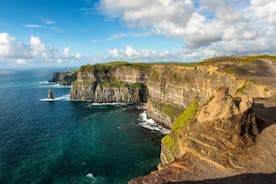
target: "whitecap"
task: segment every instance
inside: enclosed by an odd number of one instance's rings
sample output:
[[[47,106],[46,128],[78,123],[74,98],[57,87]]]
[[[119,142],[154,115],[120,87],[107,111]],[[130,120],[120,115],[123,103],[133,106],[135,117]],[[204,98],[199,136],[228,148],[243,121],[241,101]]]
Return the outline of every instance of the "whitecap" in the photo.
[[[60,85],[59,83],[55,83],[46,81],[41,81],[39,82],[38,83],[38,87],[43,88],[71,88],[71,86],[69,85]]]
[[[45,98],[39,100],[41,101],[70,101],[70,95],[68,94],[64,95],[57,97],[53,98],[55,99],[51,99]]]
[[[88,173],[86,176],[86,177],[91,178],[92,178],[93,180],[94,176],[92,173]]]
[[[39,84],[49,84],[49,81],[40,81]]]
[[[139,123],[139,125],[145,128],[156,131],[160,131],[163,134],[169,134],[171,131],[168,129],[158,124],[152,119],[147,118],[147,115],[145,111],[139,115],[139,121],[140,119],[141,123]]]

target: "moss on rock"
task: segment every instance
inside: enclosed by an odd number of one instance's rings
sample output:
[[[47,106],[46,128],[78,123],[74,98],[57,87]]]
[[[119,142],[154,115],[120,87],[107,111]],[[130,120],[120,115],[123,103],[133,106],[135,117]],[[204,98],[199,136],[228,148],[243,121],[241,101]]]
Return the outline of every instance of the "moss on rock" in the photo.
[[[178,116],[174,122],[172,128],[173,131],[175,131],[182,127],[187,120],[197,111],[198,106],[196,100],[195,100],[191,102],[189,106],[185,109],[183,113]]]

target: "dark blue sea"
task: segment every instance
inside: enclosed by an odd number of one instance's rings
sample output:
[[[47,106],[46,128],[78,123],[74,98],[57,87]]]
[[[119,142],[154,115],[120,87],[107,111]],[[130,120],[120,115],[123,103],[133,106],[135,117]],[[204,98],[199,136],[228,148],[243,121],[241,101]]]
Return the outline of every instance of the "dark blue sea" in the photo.
[[[47,80],[51,78],[53,69],[38,69],[34,70],[0,70],[0,184],[7,184],[94,184],[124,184],[132,178],[147,174],[159,164],[160,142],[162,135],[159,131],[150,130],[143,127],[150,127],[143,118],[143,113],[135,105],[115,104],[100,105],[89,102],[73,102],[69,100],[70,88],[48,83]],[[55,96],[55,102],[46,101],[48,88],[52,88]],[[147,123],[152,123],[150,119]]]

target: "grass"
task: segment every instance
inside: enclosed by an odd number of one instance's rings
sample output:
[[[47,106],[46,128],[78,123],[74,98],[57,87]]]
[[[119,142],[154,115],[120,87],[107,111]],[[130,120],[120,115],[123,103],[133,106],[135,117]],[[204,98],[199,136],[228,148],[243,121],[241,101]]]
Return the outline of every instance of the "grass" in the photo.
[[[183,113],[178,116],[174,122],[172,128],[173,131],[175,131],[182,127],[187,120],[197,111],[197,107],[198,107],[196,100],[195,100],[191,102],[189,106],[185,109]]]
[[[163,137],[161,141],[161,143],[167,147],[172,153],[174,148],[175,143],[173,138],[169,135],[167,135]]]
[[[162,112],[168,116],[172,119],[173,119],[179,115],[183,110],[183,108],[179,106],[176,105],[166,104],[156,102],[152,102],[154,107],[158,109],[158,111]]]
[[[80,67],[80,71],[83,72],[92,72],[94,70],[94,66],[89,64],[85,65],[84,65]]]
[[[203,60],[205,61],[188,63],[186,62],[164,62],[146,63],[142,62],[136,63],[131,63],[123,61],[114,61],[107,63],[98,64],[92,65],[89,64],[81,66],[80,71],[92,71],[93,69],[104,70],[110,67],[119,66],[127,66],[135,69],[144,70],[149,70],[151,66],[155,64],[173,66],[185,66],[192,67],[204,65],[208,65],[217,63],[222,62],[231,62],[244,63],[244,64],[248,63],[253,62],[259,59],[268,59],[276,61],[276,56],[270,55],[255,55],[251,56],[226,56],[216,57],[208,59]]]
[[[150,75],[149,79],[153,81],[155,81],[159,80],[159,73],[157,71],[153,70]]]
[[[251,81],[245,81],[242,87],[241,87],[236,90],[236,94],[244,94],[246,89],[252,86],[253,84],[253,82]]]
[[[115,87],[119,88],[122,87],[137,88],[142,88],[145,86],[141,83],[129,83],[118,81],[105,81],[107,82],[103,82],[99,83],[100,86],[105,87]]]
[[[92,80],[88,79],[90,80],[77,81],[79,80],[74,81],[72,84],[75,85],[91,85],[96,81]]]
[[[276,56],[266,55],[256,55],[252,56],[247,56],[243,58],[241,62],[244,63],[244,64],[253,62],[259,59],[267,59],[276,60]]]

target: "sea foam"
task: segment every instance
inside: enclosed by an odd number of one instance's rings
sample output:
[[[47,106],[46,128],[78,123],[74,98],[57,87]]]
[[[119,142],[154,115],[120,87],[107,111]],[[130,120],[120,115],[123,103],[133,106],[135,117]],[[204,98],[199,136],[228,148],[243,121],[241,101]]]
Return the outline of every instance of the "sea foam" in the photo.
[[[139,115],[139,121],[140,119],[141,123],[139,123],[139,125],[145,128],[156,131],[160,131],[163,134],[169,134],[171,131],[168,129],[158,124],[152,119],[147,118],[147,115],[145,111]]]
[[[41,88],[71,88],[71,86],[69,85],[61,85],[58,83],[51,83],[47,81],[40,81],[39,83],[38,81],[38,86]]]
[[[45,98],[39,100],[41,101],[70,101],[70,95],[68,94],[64,95],[57,97],[53,98],[55,99],[51,99]]]

